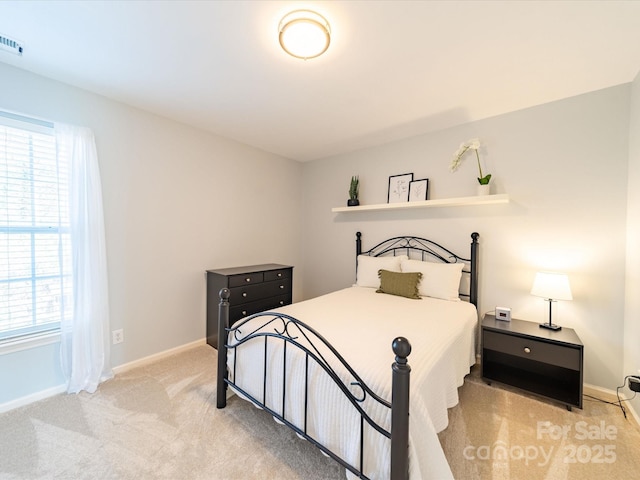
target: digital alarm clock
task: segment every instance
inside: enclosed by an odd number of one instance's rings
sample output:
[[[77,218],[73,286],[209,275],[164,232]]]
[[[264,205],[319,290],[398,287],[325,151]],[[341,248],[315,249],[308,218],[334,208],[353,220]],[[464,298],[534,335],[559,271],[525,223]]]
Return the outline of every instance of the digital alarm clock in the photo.
[[[511,309],[507,307],[496,307],[495,310],[495,316],[496,320],[506,321],[510,321],[511,319]]]

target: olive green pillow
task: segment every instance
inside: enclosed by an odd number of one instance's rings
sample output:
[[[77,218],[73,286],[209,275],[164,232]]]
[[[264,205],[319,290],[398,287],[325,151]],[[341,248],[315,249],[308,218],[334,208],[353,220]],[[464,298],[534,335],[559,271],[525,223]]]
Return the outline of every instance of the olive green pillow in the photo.
[[[422,277],[422,272],[410,272],[404,273],[388,271],[388,270],[381,269],[377,272],[380,279],[380,288],[375,292],[380,293],[384,293],[406,297],[412,299],[421,299],[419,292],[418,286]]]

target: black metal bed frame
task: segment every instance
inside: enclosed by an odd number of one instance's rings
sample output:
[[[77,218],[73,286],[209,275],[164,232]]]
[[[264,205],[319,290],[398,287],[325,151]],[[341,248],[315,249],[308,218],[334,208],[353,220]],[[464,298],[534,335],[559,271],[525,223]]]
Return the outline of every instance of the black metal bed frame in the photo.
[[[217,408],[224,408],[226,404],[226,390],[229,385],[306,439],[358,477],[364,479],[369,479],[363,472],[364,462],[364,423],[391,440],[390,480],[407,480],[409,473],[408,451],[409,428],[409,405],[410,367],[406,361],[412,349],[409,341],[403,337],[397,337],[391,344],[396,359],[392,365],[392,397],[391,402],[385,400],[372,391],[332,345],[314,329],[293,317],[275,312],[264,312],[253,315],[229,327],[229,303],[230,291],[225,288],[220,291],[218,337]],[[308,377],[310,360],[314,362],[323,369],[360,415],[360,443],[359,466],[353,466],[307,433]],[[465,259],[436,243],[423,238],[407,236],[392,238],[378,244],[366,252],[362,252],[361,233],[356,233],[356,256],[361,255],[377,256],[416,252],[425,260],[430,257],[446,263],[468,262],[469,269],[464,271],[470,275],[470,292],[461,294],[477,307],[477,275],[478,233],[472,233],[471,258]],[[264,339],[264,361],[262,400],[256,398],[234,383],[238,349],[246,343],[257,338]],[[288,345],[304,353],[305,363],[304,423],[301,429],[286,418],[286,358]],[[282,411],[278,412],[266,406],[267,370],[268,339],[275,339],[283,342],[283,358]],[[391,429],[387,430],[373,420],[361,406],[367,397],[391,410]],[[233,380],[230,380],[227,365],[227,355],[229,351],[233,352],[234,364]],[[334,365],[341,365],[350,377],[347,381],[338,374]],[[256,318],[259,326],[253,326],[247,333],[245,325]],[[359,390],[359,395],[352,393],[350,386]]]
[[[415,236],[401,236],[388,239],[378,244],[369,250],[362,252],[361,232],[356,232],[356,263],[358,255],[380,256],[405,254],[409,256],[412,251],[420,255],[422,261],[435,259],[443,263],[462,263],[467,267],[462,271],[470,277],[468,293],[460,292],[460,296],[468,299],[468,301],[477,307],[478,293],[478,274],[477,270],[478,258],[478,242],[479,234],[474,231],[471,235],[472,240],[470,252],[470,258],[464,258],[433,241]]]

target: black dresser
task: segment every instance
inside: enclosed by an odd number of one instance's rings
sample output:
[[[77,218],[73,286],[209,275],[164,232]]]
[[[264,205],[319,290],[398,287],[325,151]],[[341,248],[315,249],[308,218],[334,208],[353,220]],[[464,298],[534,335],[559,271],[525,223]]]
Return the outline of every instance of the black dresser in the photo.
[[[231,325],[238,320],[246,316],[272,309],[292,303],[292,266],[272,264],[207,270],[207,318],[206,329],[207,343],[217,349],[218,337],[218,325],[219,291],[223,288],[227,288],[231,291],[230,301],[229,320]]]

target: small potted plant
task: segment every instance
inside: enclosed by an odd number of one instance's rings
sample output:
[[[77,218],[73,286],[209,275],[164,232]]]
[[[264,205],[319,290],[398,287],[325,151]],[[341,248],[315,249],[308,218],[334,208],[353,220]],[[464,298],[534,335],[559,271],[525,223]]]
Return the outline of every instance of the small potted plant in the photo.
[[[491,174],[484,175],[482,169],[478,151],[481,145],[479,138],[475,138],[461,144],[457,151],[454,154],[450,168],[451,172],[455,172],[462,162],[462,158],[467,151],[471,150],[475,151],[479,172],[479,176],[477,179],[479,183],[478,192],[481,195],[489,194]]]
[[[346,206],[359,206],[359,201],[358,197],[359,193],[359,180],[358,176],[352,176],[350,184],[349,193],[349,199]]]

